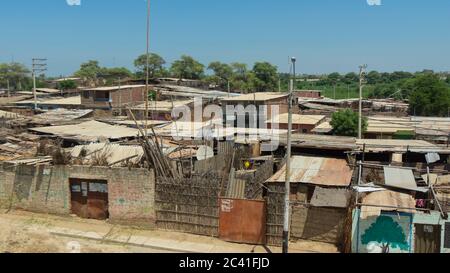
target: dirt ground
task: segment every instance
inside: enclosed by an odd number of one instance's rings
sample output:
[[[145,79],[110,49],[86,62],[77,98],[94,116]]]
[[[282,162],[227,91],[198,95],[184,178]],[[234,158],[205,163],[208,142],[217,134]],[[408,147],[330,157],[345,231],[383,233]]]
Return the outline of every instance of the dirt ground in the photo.
[[[54,235],[49,232],[50,227],[60,225],[52,216],[34,215],[22,212],[15,212],[11,214],[0,214],[0,253],[159,253],[163,252],[166,253],[169,251],[160,251],[156,249],[144,248],[118,244],[104,243],[92,240],[86,240],[78,238],[73,238]],[[67,221],[68,226],[76,227],[78,225],[90,224],[82,221]]]
[[[105,221],[89,220],[76,217],[62,217],[53,215],[39,214],[21,211],[12,211],[8,212],[0,210],[0,253],[173,253],[177,252],[212,253],[280,253],[281,249],[277,247],[267,247],[225,242],[217,238],[167,231],[142,229],[113,225]],[[338,253],[336,246],[322,243],[304,241],[290,244],[291,253]]]

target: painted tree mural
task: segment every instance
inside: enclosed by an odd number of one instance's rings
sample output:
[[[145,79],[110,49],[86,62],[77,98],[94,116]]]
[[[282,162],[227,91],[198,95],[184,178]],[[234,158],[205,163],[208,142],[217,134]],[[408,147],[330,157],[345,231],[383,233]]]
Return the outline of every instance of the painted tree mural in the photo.
[[[402,227],[389,216],[380,216],[364,233],[361,238],[363,244],[367,245],[372,242],[376,242],[380,244],[382,249],[382,253],[389,253],[391,248],[399,248],[406,251],[409,249],[407,239]]]

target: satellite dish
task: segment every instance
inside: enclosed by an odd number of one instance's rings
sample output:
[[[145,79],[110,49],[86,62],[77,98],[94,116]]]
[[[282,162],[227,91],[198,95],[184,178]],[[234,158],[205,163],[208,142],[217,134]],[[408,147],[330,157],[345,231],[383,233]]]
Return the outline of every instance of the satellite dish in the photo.
[[[214,157],[214,152],[212,148],[208,146],[200,146],[196,154],[196,157],[198,161],[205,160]]]

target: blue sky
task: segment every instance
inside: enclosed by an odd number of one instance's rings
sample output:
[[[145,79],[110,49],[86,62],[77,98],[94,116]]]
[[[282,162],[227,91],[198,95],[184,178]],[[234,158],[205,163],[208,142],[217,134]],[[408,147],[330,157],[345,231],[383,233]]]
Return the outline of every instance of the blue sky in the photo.
[[[295,55],[298,59],[298,70],[302,73],[354,72],[360,63],[367,63],[370,69],[384,71],[434,69],[438,71],[450,71],[450,0],[382,0],[382,6],[369,6],[366,0],[152,0],[151,37],[151,51],[160,54],[170,63],[182,54],[189,54],[206,64],[215,60],[227,62],[239,61],[251,64],[256,61],[268,61],[277,65],[281,71],[288,71],[288,56]],[[80,63],[90,59],[98,59],[103,66],[124,66],[130,68],[135,57],[145,51],[146,0],[81,0],[81,6],[68,6],[65,0],[2,0],[0,4],[0,62],[18,61],[30,65],[32,57],[48,57],[49,75],[69,75],[77,69]]]

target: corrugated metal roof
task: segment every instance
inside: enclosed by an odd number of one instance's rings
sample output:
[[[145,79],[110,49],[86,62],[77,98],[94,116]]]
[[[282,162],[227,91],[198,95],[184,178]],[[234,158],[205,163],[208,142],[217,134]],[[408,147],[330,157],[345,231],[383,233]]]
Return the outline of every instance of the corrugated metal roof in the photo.
[[[221,101],[227,102],[248,101],[259,101],[259,102],[263,101],[267,101],[276,99],[287,98],[289,94],[283,93],[263,92],[259,92],[261,93],[256,93],[244,94],[236,97],[226,98]]]
[[[227,198],[240,199],[245,199],[245,193],[246,185],[246,181],[242,179],[235,179],[231,181],[230,182],[229,187],[228,187],[226,196]]]
[[[82,110],[76,109],[58,109],[54,110],[48,111],[42,114],[36,115],[33,118],[42,120],[48,123],[60,121],[69,121],[82,118],[92,113],[94,111],[89,109],[85,110],[81,109]]]
[[[381,211],[397,211],[402,212],[413,213],[417,211],[414,209],[409,210],[407,209],[397,209],[400,208],[415,208],[416,203],[412,195],[391,191],[380,191],[367,194],[362,200],[362,204],[367,206],[361,206],[361,218],[365,219],[371,216],[377,216],[381,215]],[[375,207],[379,205],[384,207]],[[390,207],[392,208],[386,208],[386,206]]]
[[[195,100],[177,100],[175,101],[150,101],[148,105],[149,112],[150,111],[170,112],[175,108],[183,106],[187,106],[195,102],[193,101]],[[133,110],[145,110],[146,108],[145,104],[141,104],[133,108]]]
[[[71,97],[54,99],[38,99],[37,104],[40,105],[56,105],[54,106],[61,105],[81,105],[81,96],[75,96]],[[19,105],[34,104],[34,100],[28,100],[24,101],[19,101],[14,104]]]
[[[311,115],[293,114],[292,119],[292,123],[294,124],[315,125],[325,119],[325,115]],[[287,124],[288,122],[288,113],[284,113],[286,114],[281,114],[267,121],[266,123],[276,123]]]
[[[351,182],[353,171],[350,167],[345,159],[318,157],[297,156],[293,156],[291,160],[291,183],[302,183],[327,186],[338,186],[347,187]],[[284,167],[266,182],[285,182],[286,170],[286,166],[282,166]]]
[[[115,126],[100,122],[93,121],[86,122],[74,125],[59,126],[55,126],[35,128],[29,129],[32,131],[41,133],[57,135],[63,138],[72,139],[76,139],[86,141],[96,142],[101,138],[114,139],[118,139],[132,137],[137,137],[139,133],[138,129],[136,129],[120,126]]]
[[[4,111],[0,110],[0,118],[9,119],[13,119],[17,118],[22,117],[21,115],[11,112]]]
[[[104,155],[107,159],[108,164],[111,166],[119,165],[124,161],[128,161],[134,164],[139,163],[144,155],[143,147],[139,146],[128,146],[115,144],[95,143],[96,144],[82,145],[74,147],[71,151],[71,156],[75,158],[79,158],[83,150],[85,151],[85,155],[84,159],[87,164],[97,155]]]
[[[121,86],[115,86],[107,87],[89,88],[83,89],[83,91],[112,91],[125,89],[134,88],[141,88],[146,86],[144,85],[125,85]]]

